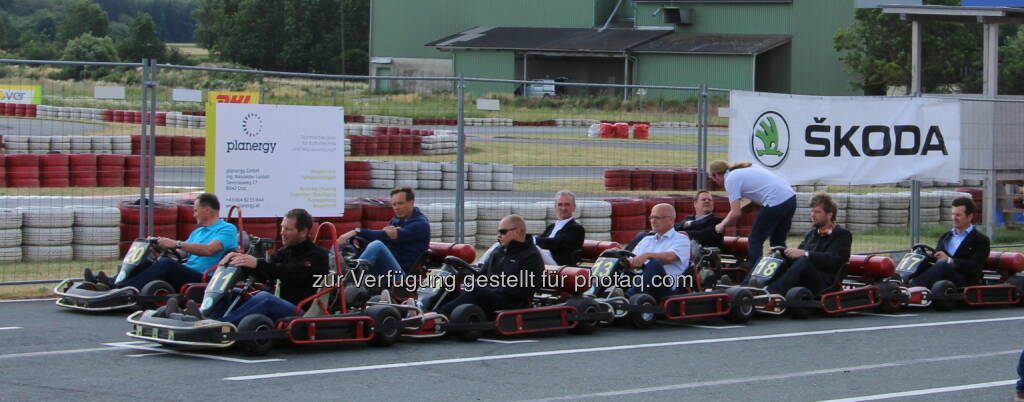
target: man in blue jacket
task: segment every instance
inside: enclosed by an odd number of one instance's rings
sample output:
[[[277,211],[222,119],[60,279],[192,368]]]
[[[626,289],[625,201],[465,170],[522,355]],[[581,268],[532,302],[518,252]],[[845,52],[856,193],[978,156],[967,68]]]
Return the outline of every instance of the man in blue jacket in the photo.
[[[386,275],[391,271],[396,278],[401,278],[406,274],[411,273],[417,260],[429,248],[430,234],[429,220],[414,205],[415,194],[410,187],[402,187],[391,190],[391,205],[395,215],[382,230],[369,230],[360,228],[342,234],[338,239],[339,245],[358,235],[369,243],[359,258],[370,262],[370,273],[376,275]]]

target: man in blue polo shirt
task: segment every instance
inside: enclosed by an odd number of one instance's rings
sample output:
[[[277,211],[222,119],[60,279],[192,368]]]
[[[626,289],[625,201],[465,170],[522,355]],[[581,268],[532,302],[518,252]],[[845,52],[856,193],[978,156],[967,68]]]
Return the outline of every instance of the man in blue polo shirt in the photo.
[[[201,282],[203,272],[216,265],[226,252],[235,251],[238,247],[238,232],[235,226],[219,218],[220,202],[214,194],[204,193],[197,197],[194,206],[194,215],[199,227],[192,232],[187,240],[183,241],[161,237],[157,237],[157,246],[167,249],[177,249],[188,257],[184,264],[178,263],[175,259],[166,257],[160,259],[131,278],[121,278],[109,279],[101,272],[95,277],[87,270],[85,276],[86,282],[96,282],[99,286],[130,287],[141,289],[148,283],[157,280],[164,280],[176,289],[187,283]]]

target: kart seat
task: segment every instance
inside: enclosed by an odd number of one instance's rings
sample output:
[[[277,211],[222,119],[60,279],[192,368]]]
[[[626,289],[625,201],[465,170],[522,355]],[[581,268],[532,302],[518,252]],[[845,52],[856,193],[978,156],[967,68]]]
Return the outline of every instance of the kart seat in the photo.
[[[851,255],[846,266],[847,273],[851,275],[856,275],[863,276],[875,279],[887,278],[893,275],[895,271],[895,263],[891,258],[878,255]]]
[[[846,277],[848,264],[843,264],[836,272],[832,282],[828,287],[823,290],[821,294],[823,294],[837,291],[842,289],[842,285],[843,281]],[[820,296],[820,294],[816,294],[815,296]]]
[[[1007,272],[1009,275],[1013,275],[1022,271],[1024,271],[1024,253],[1012,252],[991,252],[988,257],[985,265],[985,269]]]
[[[580,260],[587,261],[595,261],[605,250],[620,247],[618,243],[610,241],[606,241],[584,240],[580,255]]]

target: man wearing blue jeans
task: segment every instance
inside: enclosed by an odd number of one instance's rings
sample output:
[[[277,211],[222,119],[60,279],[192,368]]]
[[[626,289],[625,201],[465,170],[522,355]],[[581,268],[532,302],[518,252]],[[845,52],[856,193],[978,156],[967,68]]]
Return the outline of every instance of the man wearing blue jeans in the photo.
[[[417,260],[429,248],[430,234],[429,220],[414,205],[415,195],[411,187],[402,187],[391,190],[391,205],[395,215],[382,230],[356,229],[342,234],[338,239],[338,243],[343,244],[356,235],[370,242],[359,258],[370,262],[370,274],[382,276],[392,272],[396,279],[400,279],[406,274],[411,273]]]
[[[87,282],[95,282],[98,290],[105,290],[111,287],[134,287],[141,290],[148,283],[158,280],[164,280],[177,290],[184,284],[200,282],[205,271],[216,265],[225,253],[238,248],[238,232],[235,226],[219,218],[220,204],[215,194],[203,193],[196,198],[194,205],[194,215],[198,226],[185,241],[176,240],[162,237],[157,237],[157,246],[166,249],[176,249],[188,256],[184,264],[180,264],[176,259],[167,257],[159,259],[130,278],[117,277],[111,280],[102,271],[95,278],[87,268],[84,276]]]
[[[671,277],[678,278],[689,269],[690,241],[687,235],[674,231],[675,210],[672,205],[662,203],[654,206],[649,217],[654,234],[643,238],[632,251],[636,255],[630,259],[630,263],[633,268],[643,268],[643,288],[630,288],[626,293],[630,295],[640,292],[647,293],[659,300],[671,295],[678,280],[667,280]]]
[[[312,295],[318,290],[314,286],[317,277],[327,275],[329,271],[328,254],[326,250],[315,245],[309,237],[313,219],[305,209],[293,209],[286,214],[281,223],[281,236],[284,247],[276,252],[267,260],[260,260],[253,256],[241,253],[230,253],[222,259],[221,264],[251,269],[254,276],[260,281],[269,282],[280,280],[280,298],[268,292],[260,292],[225,315],[225,311],[230,305],[230,298],[209,313],[209,318],[218,319],[225,322],[237,323],[247,316],[253,314],[263,314],[275,321],[287,317],[296,315],[296,305],[302,300]]]

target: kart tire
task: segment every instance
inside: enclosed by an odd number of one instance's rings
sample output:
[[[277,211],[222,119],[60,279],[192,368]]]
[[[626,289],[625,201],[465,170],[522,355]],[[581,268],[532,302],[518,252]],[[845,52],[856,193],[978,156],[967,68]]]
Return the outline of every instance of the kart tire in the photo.
[[[901,302],[899,301],[900,291],[899,286],[895,283],[886,281],[879,286],[880,290],[881,302],[876,308],[876,311],[883,314],[897,314],[901,308]]]
[[[261,314],[251,314],[242,319],[237,327],[239,332],[261,332],[274,330],[275,326],[273,321],[265,315]],[[257,339],[240,341],[236,344],[242,349],[245,354],[252,356],[261,356],[267,354],[273,345],[273,340],[268,338],[266,339]]]
[[[931,289],[933,299],[932,304],[938,311],[951,311],[955,306],[957,301],[950,298],[956,293],[956,287],[951,281],[945,280],[941,280],[934,283]]]
[[[790,289],[785,296],[786,302],[797,301],[805,302],[813,300],[813,293],[807,288],[798,286]],[[803,307],[793,307],[787,306],[786,310],[792,318],[798,319],[802,319],[806,318],[810,315],[811,311],[809,308]]]
[[[657,315],[653,313],[645,313],[637,311],[630,311],[627,315],[628,320],[633,327],[639,329],[647,329],[651,327],[657,319]],[[629,304],[635,306],[656,306],[657,303],[653,296],[645,293],[637,293],[629,298]]]
[[[366,309],[365,313],[375,321],[373,338],[369,342],[370,345],[380,347],[390,346],[396,342],[401,335],[401,317],[398,311],[394,307],[383,305],[374,305]]]
[[[166,296],[175,293],[175,289],[168,282],[161,280],[148,282],[140,291],[140,295],[145,296]],[[160,307],[167,303],[165,298],[163,301],[140,303],[145,309]]]
[[[471,323],[471,324],[480,323],[485,320],[485,315],[482,309],[478,306],[474,304],[464,304],[457,306],[453,311],[449,322],[462,324]],[[482,331],[478,329],[465,329],[463,330],[454,331],[454,335],[461,341],[468,342],[476,341],[482,335]]]
[[[1011,276],[1008,280],[1008,284],[1013,285],[1017,287],[1017,296],[1019,300],[1018,305],[1024,304],[1024,277],[1016,276]]]
[[[753,294],[748,290],[740,287],[727,288],[726,292],[732,300],[730,304],[730,312],[725,318],[732,323],[748,323],[754,312]]]
[[[588,297],[575,297],[569,299],[566,304],[575,308],[578,313],[589,314],[599,313],[601,310],[598,304]],[[587,320],[585,321],[577,320],[577,325],[568,331],[571,333],[578,334],[589,334],[594,332],[600,324],[600,320]]]

